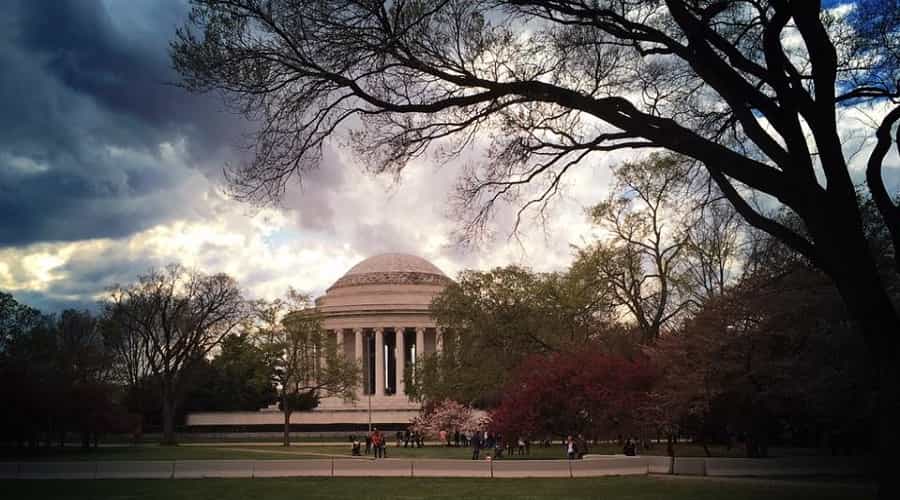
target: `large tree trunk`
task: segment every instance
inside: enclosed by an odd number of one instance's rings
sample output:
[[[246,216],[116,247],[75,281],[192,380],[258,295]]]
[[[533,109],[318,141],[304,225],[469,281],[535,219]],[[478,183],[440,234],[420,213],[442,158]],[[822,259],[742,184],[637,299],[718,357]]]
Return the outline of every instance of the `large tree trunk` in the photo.
[[[900,422],[900,370],[896,364],[897,356],[890,360],[882,360],[879,377],[880,381],[878,407],[879,420],[878,425],[878,446],[879,458],[878,462],[879,498],[886,499],[893,499],[900,498],[900,489],[895,472],[888,464],[892,463],[891,458],[900,448],[900,435],[898,435],[897,427]]]
[[[827,253],[826,258],[831,265],[827,271],[834,281],[851,317],[855,320],[865,336],[866,344],[878,375],[876,383],[877,397],[877,437],[879,498],[888,499],[900,498],[900,485],[888,464],[893,463],[892,457],[900,447],[897,424],[900,420],[900,369],[897,365],[900,360],[900,316],[891,301],[859,226],[845,220],[841,221],[857,231],[858,239],[845,238],[849,234],[855,234],[852,230],[840,230],[840,224],[831,224],[821,248]]]
[[[175,408],[174,398],[170,390],[163,390],[162,415],[163,433],[161,443],[163,445],[175,445],[176,443],[174,428]]]

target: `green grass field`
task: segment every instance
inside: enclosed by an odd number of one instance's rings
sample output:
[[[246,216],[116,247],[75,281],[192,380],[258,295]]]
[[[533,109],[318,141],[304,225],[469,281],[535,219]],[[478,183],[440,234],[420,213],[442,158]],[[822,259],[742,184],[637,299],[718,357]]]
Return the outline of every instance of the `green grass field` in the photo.
[[[365,499],[388,498],[421,499],[587,499],[591,498],[637,500],[647,499],[694,500],[714,499],[743,500],[757,499],[774,500],[822,499],[826,500],[875,498],[874,486],[766,481],[761,482],[612,477],[591,479],[449,479],[359,478],[318,479],[304,478],[282,479],[213,479],[191,480],[0,481],[5,498],[53,499],[218,500],[257,498],[268,500],[295,499]]]
[[[108,460],[194,460],[225,459],[283,459],[350,458],[350,445],[305,445],[286,448],[276,444],[259,444],[220,443],[212,445],[185,444],[173,447],[165,447],[151,444],[132,446],[102,446],[96,449],[83,450],[79,447],[26,449],[0,448],[0,461],[24,460],[29,461]],[[391,458],[427,458],[470,459],[471,449],[431,445],[421,448],[398,448],[392,444],[387,449],[387,456]],[[549,447],[532,446],[528,456],[514,455],[503,459],[564,459],[565,455],[561,446],[556,445]],[[678,456],[706,456],[701,446],[683,444],[676,449]],[[742,456],[742,449],[734,448],[730,451],[722,447],[711,448],[714,456]],[[615,454],[620,452],[614,445],[596,445],[589,452],[597,454]],[[815,454],[815,450],[773,450],[772,456],[791,454]],[[665,454],[665,446],[658,446],[643,452],[647,455]],[[482,456],[493,454],[484,449]]]

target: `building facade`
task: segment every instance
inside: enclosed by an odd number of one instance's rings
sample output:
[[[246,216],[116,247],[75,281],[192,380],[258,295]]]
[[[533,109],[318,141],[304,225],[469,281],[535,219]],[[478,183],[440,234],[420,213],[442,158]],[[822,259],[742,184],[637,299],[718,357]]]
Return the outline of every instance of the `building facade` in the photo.
[[[323,327],[329,336],[333,336],[337,349],[350,359],[356,359],[362,370],[362,382],[355,401],[345,401],[339,398],[323,398],[315,410],[308,412],[294,412],[291,423],[315,425],[330,424],[405,424],[419,412],[420,405],[407,396],[406,387],[407,377],[414,377],[418,361],[424,356],[442,349],[443,334],[429,314],[431,300],[452,282],[441,270],[426,260],[412,255],[392,253],[379,255],[361,261],[341,277],[315,303],[323,317]],[[205,412],[189,414],[187,424],[191,426],[252,425],[276,425],[284,418],[275,408],[258,412]]]

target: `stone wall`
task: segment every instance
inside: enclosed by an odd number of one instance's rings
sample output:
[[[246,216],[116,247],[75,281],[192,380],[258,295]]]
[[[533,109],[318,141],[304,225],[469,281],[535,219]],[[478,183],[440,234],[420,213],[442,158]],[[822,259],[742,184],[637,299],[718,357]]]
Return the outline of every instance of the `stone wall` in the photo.
[[[189,413],[186,418],[186,426],[235,426],[274,425],[283,424],[283,413],[276,411],[260,411],[256,412],[199,412]],[[366,411],[354,410],[350,411],[342,410],[315,410],[306,412],[293,412],[290,422],[294,424],[317,425],[346,424],[368,424],[370,414]],[[372,412],[372,424],[405,424],[418,415],[418,410],[378,410]]]

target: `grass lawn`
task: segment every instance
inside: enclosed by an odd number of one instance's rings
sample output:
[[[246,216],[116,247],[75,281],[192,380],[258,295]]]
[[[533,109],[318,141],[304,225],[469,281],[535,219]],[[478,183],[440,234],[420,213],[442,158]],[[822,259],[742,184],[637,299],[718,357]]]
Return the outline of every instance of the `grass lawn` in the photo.
[[[268,500],[294,499],[372,499],[376,498],[511,499],[577,499],[600,498],[636,500],[647,499],[710,499],[746,500],[753,499],[782,500],[820,499],[825,500],[875,498],[874,486],[861,485],[827,484],[767,481],[762,482],[614,477],[590,479],[504,479],[354,478],[322,479],[302,478],[278,479],[131,480],[61,481],[0,481],[5,498],[54,499],[126,499],[219,500],[261,498]]]
[[[386,448],[387,458],[417,458],[470,459],[472,452],[471,448],[460,448],[440,446],[427,446],[420,448],[410,448],[396,447],[392,445]],[[228,446],[229,449],[251,449],[261,452],[276,450],[281,452],[302,454],[306,453],[325,454],[350,457],[351,453],[349,444],[340,446],[295,446],[288,448],[255,445],[242,447],[236,446]],[[511,459],[562,459],[566,458],[561,446],[554,446],[549,448],[531,448],[531,453],[527,456],[514,455]],[[482,449],[482,457],[492,453]]]
[[[140,446],[102,447],[95,449],[84,450],[76,447],[58,448],[45,448],[20,450],[12,448],[0,448],[0,461],[117,461],[134,460],[138,461],[155,460],[210,460],[233,459],[289,459],[304,458],[285,454],[235,450],[212,447],[204,447],[184,446],[168,447],[153,445],[144,445]]]
[[[471,448],[459,448],[433,445],[420,448],[402,448],[391,444],[387,449],[387,456],[391,458],[436,458],[469,459],[471,455]],[[287,449],[279,446],[274,447],[266,445],[241,445],[222,445],[231,449],[247,448],[262,451],[277,449],[294,453],[314,453],[350,456],[350,445],[331,446],[295,446]],[[504,455],[503,459],[565,459],[566,455],[562,446],[555,444],[549,447],[531,446],[529,455]],[[676,449],[677,456],[688,457],[706,457],[705,452],[701,446],[690,444],[681,444]],[[745,457],[742,447],[728,450],[723,446],[721,447],[709,447],[713,457]],[[802,455],[817,455],[818,449],[774,449],[770,451],[771,456]],[[590,453],[605,455],[621,454],[621,450],[615,445],[602,445],[591,446]],[[641,452],[645,455],[666,455],[665,445],[658,445],[653,448]],[[494,452],[487,450],[482,450],[481,457]]]
[[[350,443],[338,445],[308,445],[285,448],[277,444],[255,445],[222,442],[215,445],[199,445],[185,444],[174,447],[166,447],[155,445],[121,446],[102,446],[97,449],[83,450],[79,447],[26,449],[0,448],[0,461],[14,461],[19,460],[36,461],[101,460],[185,460],[218,459],[300,459],[350,457]],[[472,449],[431,445],[421,448],[399,448],[392,444],[387,449],[387,457],[392,458],[427,458],[470,459]],[[528,456],[514,455],[503,459],[561,459],[566,458],[561,445],[547,447],[532,446]],[[705,456],[703,449],[699,445],[681,444],[676,449],[678,456]],[[615,454],[620,452],[615,445],[595,445],[589,451],[594,454]],[[714,456],[743,456],[740,449],[727,450],[723,447],[710,448]],[[779,450],[772,450],[773,457],[791,454],[815,454],[815,450],[789,449]],[[643,453],[649,455],[665,454],[665,446],[657,446]],[[493,453],[483,449],[482,456]]]

